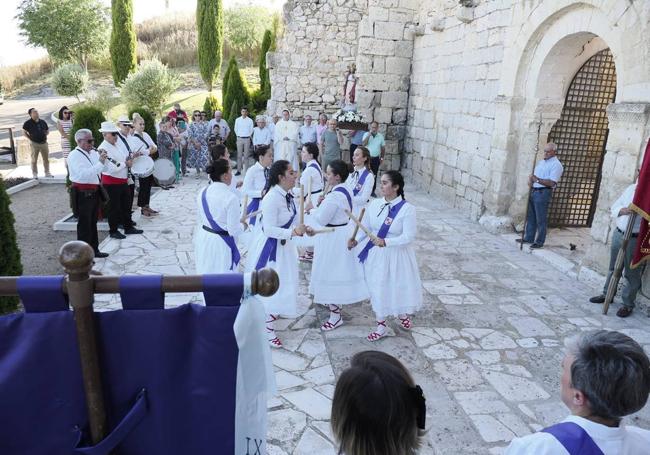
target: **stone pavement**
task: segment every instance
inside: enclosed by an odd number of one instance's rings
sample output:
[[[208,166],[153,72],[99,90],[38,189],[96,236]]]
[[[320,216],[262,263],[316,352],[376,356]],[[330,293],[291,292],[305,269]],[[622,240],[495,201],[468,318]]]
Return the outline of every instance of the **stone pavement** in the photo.
[[[328,421],[336,376],[347,366],[353,353],[373,348],[395,355],[408,367],[427,395],[427,428],[422,454],[499,454],[513,437],[526,435],[562,418],[568,412],[559,399],[559,376],[564,338],[583,330],[602,328],[621,330],[636,339],[650,352],[650,319],[638,312],[624,320],[614,316],[617,305],[604,317],[599,306],[587,303],[587,298],[598,291],[570,277],[530,254],[520,252],[512,240],[490,234],[431,195],[406,189],[407,198],[417,206],[419,229],[416,248],[423,283],[424,307],[415,319],[416,326],[410,334],[400,330],[391,320],[391,336],[373,344],[363,339],[373,324],[373,316],[368,302],[345,308],[345,326],[330,333],[321,333],[318,327],[328,312],[319,306],[313,308],[306,292],[310,267],[301,264],[301,302],[304,314],[296,320],[281,320],[277,327],[286,348],[272,351],[280,394],[269,401],[269,455],[335,455]],[[119,241],[107,239],[100,248],[112,254],[105,260],[98,260],[96,268],[106,274],[139,273],[194,274],[192,236],[195,223],[195,196],[206,180],[189,177],[171,191],[161,191],[151,204],[162,213],[156,219],[142,219],[139,223],[146,233]],[[175,306],[190,301],[201,302],[197,294],[166,295],[166,306]],[[104,310],[120,308],[118,295],[106,295],[97,297],[97,308]],[[627,421],[650,429],[650,405]]]

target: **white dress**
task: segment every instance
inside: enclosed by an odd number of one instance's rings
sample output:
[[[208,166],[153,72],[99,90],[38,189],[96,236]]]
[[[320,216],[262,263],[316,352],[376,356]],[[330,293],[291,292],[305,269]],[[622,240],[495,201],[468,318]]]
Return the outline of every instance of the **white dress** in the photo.
[[[248,205],[254,204],[254,199],[259,199],[258,208],[252,208],[251,211],[257,211],[261,205],[262,191],[264,190],[266,183],[265,168],[258,162],[257,162],[248,169],[244,177],[242,189],[242,193],[248,197]],[[260,216],[248,218],[248,224],[252,226],[258,224]]]
[[[369,290],[372,307],[378,317],[395,316],[402,314],[413,314],[422,307],[422,286],[414,249],[412,243],[415,239],[417,229],[416,224],[416,211],[413,205],[406,202],[392,221],[385,239],[387,247],[380,247],[374,246],[369,250],[367,258],[364,263],[364,272],[365,280]],[[368,206],[362,223],[376,235],[388,217],[389,209],[401,202],[403,198],[397,197],[389,203],[383,198],[373,200]],[[364,233],[361,237],[357,236],[359,245],[355,251],[358,255],[369,241]]]
[[[292,199],[287,208],[287,192],[278,185],[274,185],[262,200],[262,228],[251,243],[246,262],[245,271],[255,271],[268,239],[277,239],[276,261],[269,260],[263,267],[270,267],[278,272],[280,285],[278,291],[271,297],[254,296],[265,305],[266,314],[279,314],[289,317],[298,317],[297,298],[299,279],[297,247],[291,239],[293,227],[298,222],[297,205]]]
[[[306,165],[305,169],[301,174],[299,184],[304,187],[305,205],[307,200],[311,200],[313,205],[316,206],[324,188],[324,182],[322,172],[316,160],[310,160]],[[313,216],[313,210],[309,213],[305,214],[305,224],[314,228],[317,229],[322,226]],[[312,239],[305,237],[297,242],[299,246],[307,245],[311,246],[313,244]],[[299,198],[300,192],[300,187],[294,189],[294,195]]]
[[[194,236],[194,245],[196,268],[197,274],[239,272],[236,265],[231,271],[232,259],[231,250],[221,235],[204,230],[203,226],[211,227],[202,205],[202,198],[203,188],[197,196],[197,226]],[[214,220],[222,229],[227,231],[236,240],[244,230],[240,220],[240,205],[239,200],[226,184],[219,182],[209,184],[207,188],[206,198],[210,212]]]
[[[320,304],[350,304],[359,302],[369,297],[368,290],[365,284],[363,267],[356,256],[355,251],[348,250],[347,243],[350,236],[349,223],[349,218],[345,211],[351,208],[345,195],[336,188],[348,189],[345,184],[339,184],[325,198],[321,204],[312,214],[318,224],[325,226],[334,226],[335,232],[318,234],[314,238],[314,254],[309,291],[314,296],[313,301]]]
[[[366,169],[364,165],[359,169],[355,168],[354,172],[349,175],[346,183],[351,192],[353,204],[353,214],[358,217],[362,208],[367,207],[369,201],[371,196],[374,178],[372,172]],[[359,183],[361,178],[367,171],[363,183]],[[358,194],[354,194],[355,190]]]
[[[282,119],[274,126],[274,161],[282,160],[286,160],[290,162],[294,170],[298,170],[298,127],[296,123],[290,120],[286,121]]]

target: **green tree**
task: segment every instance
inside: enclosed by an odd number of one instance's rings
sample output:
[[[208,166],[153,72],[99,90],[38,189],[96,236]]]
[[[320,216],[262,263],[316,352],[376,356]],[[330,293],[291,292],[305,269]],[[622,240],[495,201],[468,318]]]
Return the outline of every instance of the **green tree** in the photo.
[[[240,58],[252,63],[256,62],[256,57],[262,43],[264,31],[267,28],[271,11],[261,6],[246,5],[244,6],[236,6],[225,10],[225,36],[228,47],[228,51],[230,55],[236,55]]]
[[[79,102],[79,95],[83,93],[88,88],[89,77],[87,72],[84,68],[77,64],[67,64],[56,69],[52,77],[52,86],[59,95],[66,96],[75,96]]]
[[[101,123],[106,120],[104,115],[101,110],[93,106],[82,106],[75,109],[75,120],[70,135],[71,148],[74,149],[77,145],[75,139],[75,133],[80,129],[88,129],[92,131],[95,142],[95,146],[98,146],[103,140],[102,134],[98,131],[101,126]]]
[[[143,119],[145,124],[145,131],[151,138],[157,144],[157,135],[155,123],[154,116],[148,109],[142,107],[138,107],[129,110],[128,117],[132,119],[134,113],[138,113]]]
[[[20,255],[20,251],[17,243],[16,234],[14,226],[15,221],[14,216],[10,208],[11,200],[7,194],[3,180],[0,174],[0,276],[19,276],[23,273]],[[9,297],[0,296],[0,314],[16,311],[18,305],[19,299],[13,296]]]
[[[215,111],[222,110],[222,108],[216,96],[209,94],[206,98],[203,107],[203,111],[205,111],[209,119],[213,118]]]
[[[32,46],[45,48],[53,61],[60,63],[75,62],[87,69],[88,59],[101,53],[106,47],[108,39],[109,12],[101,0],[23,0],[19,6],[16,18],[22,36],[26,38],[27,43]]]
[[[223,98],[223,105],[232,107],[233,103],[237,106],[237,114],[235,118],[239,116],[239,111],[242,106],[250,104],[251,98],[250,91],[246,80],[235,62],[235,66],[231,70],[228,81],[227,88],[227,92],[224,93]],[[228,120],[235,120],[229,117]],[[231,114],[231,108],[228,113]]]
[[[128,75],[124,81],[121,88],[121,96],[129,108],[144,108],[161,115],[164,104],[180,84],[179,79],[168,70],[167,66],[162,64],[159,60],[155,59],[150,61],[142,61],[138,67],[137,71]]]
[[[222,87],[222,99],[224,102],[224,106],[226,110],[229,107],[225,103],[225,95],[228,90],[228,84],[231,73],[233,69],[237,67],[237,62],[234,56],[230,56],[229,63],[227,69],[223,76]],[[228,112],[224,112],[224,116],[228,114]]]
[[[272,42],[270,50],[275,52],[276,48],[278,39],[280,38],[283,32],[283,26],[282,19],[279,13],[275,12],[272,19]]]
[[[198,59],[200,74],[208,90],[212,92],[214,82],[218,77],[222,61],[223,43],[224,32],[223,31],[223,17],[221,0],[197,0],[196,16],[198,35]]]
[[[263,39],[260,52],[259,63],[260,91],[264,93],[268,92],[270,98],[270,86],[269,73],[266,62],[266,53],[270,50],[272,43],[272,31],[268,28],[264,33]]]
[[[112,72],[114,83],[119,86],[126,78],[129,74],[135,70],[137,66],[136,49],[136,38],[133,20],[133,7],[132,0],[112,0],[112,27],[110,43],[110,52],[112,64]]]

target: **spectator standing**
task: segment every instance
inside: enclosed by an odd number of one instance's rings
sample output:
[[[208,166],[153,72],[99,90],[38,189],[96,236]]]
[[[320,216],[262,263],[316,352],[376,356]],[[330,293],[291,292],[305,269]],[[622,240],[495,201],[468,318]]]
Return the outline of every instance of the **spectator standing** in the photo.
[[[201,170],[205,170],[208,163],[208,149],[207,140],[208,136],[207,123],[202,121],[200,111],[195,110],[192,115],[193,120],[189,125],[187,133],[188,135],[188,155],[187,166],[196,169],[196,178],[199,178]]]
[[[47,137],[49,133],[49,128],[47,124],[44,120],[40,119],[38,111],[34,108],[30,108],[27,113],[30,117],[23,125],[23,134],[30,140],[31,156],[31,166],[33,178],[38,178],[38,173],[37,164],[38,156],[41,155],[45,173],[45,177],[52,177],[49,168],[49,149],[47,141]]]
[[[63,154],[63,158],[66,160],[70,152],[71,147],[70,142],[70,132],[73,126],[72,113],[67,106],[63,106],[59,111],[57,122],[57,128],[61,136],[61,149]]]
[[[294,170],[298,170],[298,158],[297,154],[298,140],[298,125],[291,120],[289,111],[285,108],[282,112],[282,119],[277,122],[274,131],[274,157],[275,161],[284,160],[289,161]]]
[[[270,147],[272,143],[272,133],[266,125],[266,118],[262,115],[258,115],[256,119],[257,126],[253,130],[253,146],[254,150],[261,146],[266,146]]]
[[[213,131],[214,126],[215,124],[219,125],[219,129],[222,140],[222,142],[226,142],[227,139],[230,133],[230,128],[228,124],[222,117],[222,111],[214,111],[214,118],[208,122],[208,131]]]
[[[301,147],[308,143],[316,143],[317,139],[317,135],[316,126],[312,124],[312,119],[311,115],[306,115],[304,119],[304,124],[300,127],[299,132],[299,139]]]
[[[350,150],[349,148],[350,155],[350,162],[352,163],[354,162],[353,158],[354,152],[358,146],[363,145],[363,138],[366,132],[367,131],[361,130],[353,130],[348,133],[348,137],[350,138]]]
[[[316,142],[319,146],[320,148],[322,134],[327,128],[328,117],[326,114],[322,113],[319,115],[319,119],[318,122],[316,126],[317,137],[317,141]],[[323,152],[321,148],[320,153],[322,153]]]
[[[188,121],[188,117],[186,112],[185,111],[181,109],[181,107],[179,103],[175,103],[173,107],[173,110],[168,113],[167,116],[176,120],[176,121],[183,120],[186,122]]]
[[[328,129],[323,132],[321,136],[321,149],[323,150],[322,161],[322,169],[327,169],[327,167],[330,162],[341,158],[341,146],[344,141],[341,131],[337,127],[337,121],[333,119],[328,121]]]
[[[248,108],[244,106],[240,110],[241,116],[235,120],[234,130],[237,137],[237,171],[235,175],[238,176],[248,168],[248,163],[250,151],[251,137],[253,133],[254,124],[252,119],[248,117]]]
[[[362,145],[368,149],[370,153],[370,164],[371,170],[374,176],[374,179],[371,196],[376,198],[376,184],[380,166],[384,159],[385,153],[385,140],[383,134],[378,132],[379,124],[375,121],[373,121],[370,126],[370,131],[366,132],[363,137]]]

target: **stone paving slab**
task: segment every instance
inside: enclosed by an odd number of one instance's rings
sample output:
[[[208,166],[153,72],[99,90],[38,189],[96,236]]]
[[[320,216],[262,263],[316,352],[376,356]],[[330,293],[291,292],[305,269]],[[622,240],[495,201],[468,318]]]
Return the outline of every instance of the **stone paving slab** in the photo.
[[[568,412],[559,399],[559,377],[563,338],[583,330],[602,328],[619,330],[635,338],[650,352],[650,319],[636,312],[625,320],[615,317],[616,304],[608,316],[601,315],[600,306],[587,303],[596,290],[532,255],[520,252],[510,238],[490,234],[431,195],[407,189],[407,198],[417,206],[419,231],[415,245],[423,283],[424,307],[414,320],[416,326],[410,333],[399,329],[395,321],[389,321],[390,336],[373,344],[364,339],[374,320],[368,301],[344,308],[344,327],[324,334],[318,328],[327,315],[325,307],[313,306],[306,292],[310,266],[301,263],[300,318],[279,320],[277,327],[286,348],[272,352],[280,395],[269,400],[269,454],[336,455],[329,425],[330,408],[336,379],[356,352],[372,348],[395,355],[407,366],[427,396],[427,430],[421,454],[500,454],[512,438],[534,432],[564,417]],[[146,233],[121,240],[107,239],[100,247],[111,254],[107,259],[97,260],[96,269],[108,274],[147,273],[194,274],[192,234],[196,220],[196,195],[207,180],[189,177],[170,191],[160,192],[151,205],[162,213],[154,219],[142,218],[138,224]],[[198,293],[166,295],[166,308],[203,300]],[[101,295],[95,304],[101,311],[121,308],[118,295]],[[650,428],[650,406],[628,420],[644,428]]]

